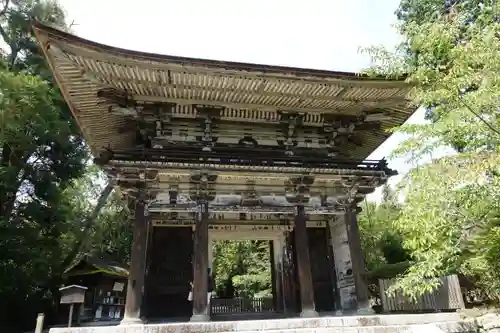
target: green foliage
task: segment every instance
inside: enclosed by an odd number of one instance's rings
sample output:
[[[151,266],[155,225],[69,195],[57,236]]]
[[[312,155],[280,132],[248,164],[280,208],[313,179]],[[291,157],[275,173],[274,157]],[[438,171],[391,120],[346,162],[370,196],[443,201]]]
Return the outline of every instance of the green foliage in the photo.
[[[256,297],[268,297],[272,296],[271,285],[271,275],[267,272],[258,272],[250,274],[237,275],[232,278],[232,282],[235,288],[236,294],[239,297],[253,298]]]
[[[133,232],[133,225],[130,220],[131,218],[131,213],[128,208],[124,203],[119,192],[115,191],[109,197],[106,204],[102,209],[97,219],[93,224],[88,239],[89,241],[82,250],[91,254],[125,264],[129,264]]]
[[[72,177],[79,176],[83,169],[82,159],[86,154],[84,150],[75,148],[76,138],[72,142],[68,142],[72,134],[66,121],[61,120],[59,111],[52,102],[53,91],[48,84],[37,77],[21,73],[16,74],[3,69],[0,73],[0,145],[1,149],[0,166],[0,227],[3,236],[0,242],[0,249],[2,278],[0,290],[5,307],[19,312],[24,306],[25,298],[41,299],[50,294],[46,287],[52,276],[61,274],[63,268],[60,264],[63,259],[63,254],[59,245],[59,237],[69,229],[65,215],[66,207],[58,205],[62,195],[61,190],[67,186]],[[17,318],[9,312],[6,318],[10,319]]]
[[[391,264],[387,263],[382,264],[376,268],[368,272],[367,275],[374,285],[377,285],[379,279],[392,279],[401,275],[405,273],[411,265],[411,262],[407,261],[400,262]]]
[[[383,187],[383,199],[381,203],[377,204],[366,201],[362,207],[363,211],[358,215],[358,221],[361,235],[362,247],[365,249],[370,249],[370,251],[365,251],[365,260],[369,271],[375,271],[390,264],[395,264],[409,260],[409,255],[402,245],[403,241],[401,236],[394,228],[393,224],[398,218],[400,214],[401,208],[395,201],[393,190],[388,186]]]
[[[102,185],[106,183],[107,179],[96,165],[88,165],[85,174],[81,177],[73,180],[71,186],[64,190],[64,200],[60,203],[68,206],[67,215],[68,219],[75,228],[72,232],[64,235],[67,239],[68,251],[74,247],[78,240],[83,240],[78,251],[126,264],[130,258],[131,242],[133,227],[130,221],[131,213],[123,200],[119,191],[112,192],[99,212],[95,221],[87,229],[85,225],[86,221],[96,207],[98,199],[104,189]]]
[[[5,60],[6,65],[9,70],[16,71],[26,71],[31,74],[37,75],[46,80],[50,79],[51,75],[42,56],[39,51],[39,47],[32,33],[31,24],[30,20],[33,18],[61,29],[66,30],[68,27],[65,21],[65,15],[63,10],[60,6],[57,1],[49,0],[3,0],[4,7],[0,17],[0,34],[3,40],[9,47],[10,51]],[[61,107],[65,103],[61,103]]]
[[[499,239],[494,237],[500,215],[499,176],[486,177],[484,169],[498,168],[500,161],[498,155],[485,159],[480,156],[476,159],[469,156],[459,156],[442,158],[424,167],[413,170],[405,182],[406,203],[400,217],[394,225],[404,236],[406,248],[410,250],[415,263],[410,268],[407,275],[400,280],[400,286],[409,293],[417,295],[436,286],[438,282],[437,277],[451,273],[460,273],[470,276],[480,276],[480,282],[484,288],[496,288],[500,277],[500,271],[494,269],[496,259],[491,255],[498,246],[493,243]],[[489,241],[491,249],[484,246]],[[426,284],[419,283],[425,279]]]
[[[266,241],[219,241],[214,243],[214,261],[215,291],[218,296],[225,297],[261,297],[271,295],[271,269],[269,243]]]
[[[453,273],[462,273],[472,278],[486,291],[498,290],[500,278],[498,266],[500,199],[499,187],[500,163],[500,130],[498,113],[500,101],[500,28],[498,3],[483,1],[462,1],[444,2],[435,0],[409,1],[404,0],[397,13],[400,20],[399,30],[404,40],[394,53],[376,47],[368,50],[375,64],[370,71],[394,77],[406,74],[407,80],[414,87],[409,96],[415,105],[425,107],[430,122],[423,124],[406,124],[395,130],[408,134],[409,138],[395,151],[395,155],[410,156],[410,160],[417,161],[443,147],[454,147],[457,155],[436,159],[411,171],[400,186],[400,192],[405,198],[398,217],[393,224],[396,230],[403,238],[405,248],[411,252],[412,264],[399,279],[395,287],[410,296],[415,297],[437,286],[437,276]]]
[[[127,222],[128,212],[119,199],[118,194],[114,194],[97,220],[102,224],[89,224],[85,222],[96,203],[101,187],[96,185],[97,171],[87,168],[88,151],[72,117],[58,90],[52,83],[50,72],[46,66],[31,30],[30,21],[32,17],[59,27],[65,27],[63,11],[55,1],[27,0],[3,1],[0,10],[0,36],[9,49],[0,54],[0,234],[0,307],[4,309],[0,315],[0,332],[11,328],[17,330],[31,329],[37,312],[42,311],[47,314],[46,321],[50,323],[58,289],[63,282],[62,274],[80,251],[109,254],[126,261],[129,255],[127,245],[130,241],[130,232]]]

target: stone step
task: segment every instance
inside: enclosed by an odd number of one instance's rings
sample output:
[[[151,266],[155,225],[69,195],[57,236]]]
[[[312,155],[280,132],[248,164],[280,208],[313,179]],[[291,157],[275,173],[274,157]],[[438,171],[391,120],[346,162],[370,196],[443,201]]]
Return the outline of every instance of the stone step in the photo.
[[[459,313],[432,313],[430,314],[405,314],[383,315],[353,316],[334,316],[310,318],[295,318],[279,319],[257,320],[245,320],[229,322],[213,322],[192,324],[198,326],[201,331],[205,331],[209,327],[211,332],[233,332],[256,331],[282,330],[303,328],[334,327],[384,326],[425,324],[445,322],[457,322],[461,321]],[[181,324],[172,324],[176,326]]]
[[[471,333],[477,331],[477,326],[471,321],[462,321],[460,322],[446,322],[430,324],[400,325],[363,326],[350,326],[344,327],[340,326],[328,327],[306,328],[283,329],[248,331],[240,331],[240,333],[402,333],[400,332],[409,333]],[[223,332],[227,333],[231,332]]]
[[[267,320],[251,320],[192,323],[175,323],[117,326],[104,326],[65,328],[52,328],[49,333],[196,333],[227,333],[231,332],[246,333],[329,333],[398,333],[405,332],[448,333],[471,332],[472,322],[461,320],[459,313],[435,313],[430,314],[386,315],[358,316],[337,316],[310,318],[275,319]]]

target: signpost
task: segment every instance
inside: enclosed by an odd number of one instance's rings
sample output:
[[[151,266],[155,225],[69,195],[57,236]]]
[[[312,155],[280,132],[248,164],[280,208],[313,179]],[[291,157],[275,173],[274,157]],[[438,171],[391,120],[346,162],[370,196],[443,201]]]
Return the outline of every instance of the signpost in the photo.
[[[88,288],[83,286],[75,285],[69,285],[71,286],[66,286],[59,289],[61,293],[60,304],[69,304],[69,310],[68,327],[71,327],[74,307],[75,304],[83,304],[85,297],[85,292]]]

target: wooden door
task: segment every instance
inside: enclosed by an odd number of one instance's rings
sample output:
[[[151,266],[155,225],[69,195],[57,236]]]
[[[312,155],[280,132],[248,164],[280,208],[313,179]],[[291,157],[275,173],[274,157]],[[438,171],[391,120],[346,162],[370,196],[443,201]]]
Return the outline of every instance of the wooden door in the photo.
[[[335,307],[335,291],[334,276],[332,276],[332,259],[331,261],[328,240],[327,228],[308,228],[307,230],[312,276],[316,311],[321,312],[325,312],[334,311]]]
[[[192,264],[193,246],[192,229],[188,227],[154,227],[152,233],[148,248],[148,263],[145,287],[144,300],[144,315],[149,319],[180,318],[189,318],[192,313],[192,305],[187,299],[190,288],[189,282],[192,281],[193,268]]]

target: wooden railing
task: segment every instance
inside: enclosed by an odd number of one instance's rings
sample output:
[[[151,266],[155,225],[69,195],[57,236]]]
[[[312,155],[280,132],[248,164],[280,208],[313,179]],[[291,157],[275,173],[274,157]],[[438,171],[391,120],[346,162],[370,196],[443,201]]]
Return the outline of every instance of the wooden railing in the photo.
[[[220,298],[213,298],[211,301],[211,313],[214,315],[220,314],[239,313],[259,313],[270,312],[274,311],[273,300],[272,298],[255,298],[251,299],[241,298],[224,299]]]

